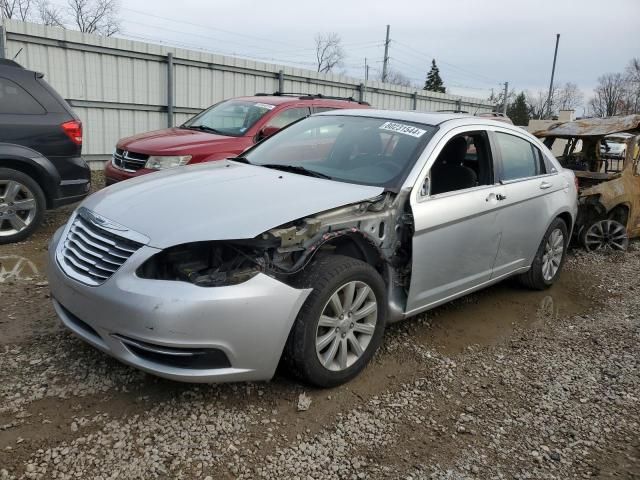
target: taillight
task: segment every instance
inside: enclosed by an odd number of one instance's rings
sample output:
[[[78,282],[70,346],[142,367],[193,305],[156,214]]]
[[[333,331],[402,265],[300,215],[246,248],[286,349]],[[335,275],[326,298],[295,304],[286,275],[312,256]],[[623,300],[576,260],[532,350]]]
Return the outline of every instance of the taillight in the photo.
[[[579,191],[579,182],[578,178],[574,176],[574,179],[576,190]]]
[[[82,145],[82,122],[74,120],[73,121],[69,121],[62,124],[61,126],[64,132],[72,141],[78,145]]]

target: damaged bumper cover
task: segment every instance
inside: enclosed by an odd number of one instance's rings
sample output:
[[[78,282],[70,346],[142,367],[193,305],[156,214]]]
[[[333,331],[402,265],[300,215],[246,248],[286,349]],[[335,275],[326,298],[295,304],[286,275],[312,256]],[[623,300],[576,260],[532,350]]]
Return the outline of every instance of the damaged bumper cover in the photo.
[[[154,247],[142,246],[100,287],[85,285],[71,279],[62,271],[56,259],[56,251],[63,232],[59,229],[49,247],[48,272],[54,307],[63,324],[83,340],[124,363],[156,375],[174,380],[192,382],[215,382],[267,380],[273,376],[295,317],[310,291],[293,288],[263,273],[259,273],[242,283],[212,288],[199,286],[186,282],[139,278],[137,268],[160,251]]]

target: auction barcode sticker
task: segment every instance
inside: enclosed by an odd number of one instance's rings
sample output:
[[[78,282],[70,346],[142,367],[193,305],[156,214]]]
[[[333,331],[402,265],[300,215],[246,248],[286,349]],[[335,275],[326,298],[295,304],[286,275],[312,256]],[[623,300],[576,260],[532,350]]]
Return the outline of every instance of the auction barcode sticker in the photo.
[[[412,136],[418,138],[422,136],[427,131],[410,125],[393,122],[387,122],[379,127],[379,129]]]

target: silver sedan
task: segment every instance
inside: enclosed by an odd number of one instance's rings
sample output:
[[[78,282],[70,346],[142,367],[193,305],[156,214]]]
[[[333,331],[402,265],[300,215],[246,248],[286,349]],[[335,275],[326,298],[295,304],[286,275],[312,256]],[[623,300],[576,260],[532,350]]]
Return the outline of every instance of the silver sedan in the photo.
[[[550,287],[560,274],[577,210],[577,194],[573,173],[562,168],[543,144],[522,129],[497,121],[469,116],[365,110],[328,112],[299,121],[234,159],[167,170],[106,188],[86,199],[51,241],[48,271],[54,306],[63,324],[88,343],[130,365],[165,378],[193,382],[268,380],[281,360],[302,380],[320,386],[333,386],[352,379],[365,367],[381,343],[386,324],[407,318],[513,275],[535,290]]]

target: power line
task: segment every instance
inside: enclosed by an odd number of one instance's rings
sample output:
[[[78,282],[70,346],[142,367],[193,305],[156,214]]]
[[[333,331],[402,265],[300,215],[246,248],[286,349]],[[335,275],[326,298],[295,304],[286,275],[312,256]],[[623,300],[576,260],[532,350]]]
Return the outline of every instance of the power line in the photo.
[[[467,69],[445,61],[439,60],[437,61],[442,64],[458,70],[472,76],[485,79],[484,81],[488,83],[500,83],[500,81],[494,78],[481,74],[471,71]],[[435,58],[435,56],[424,53],[418,51],[412,47],[403,43],[393,40],[393,42],[399,45],[412,54],[419,57],[429,60]]]
[[[176,22],[188,25],[195,26],[209,30],[235,35],[262,41],[290,46],[290,44],[283,41],[275,40],[257,36],[211,27],[210,25],[205,25],[175,18],[164,17],[159,15],[151,14],[147,12],[132,9],[125,7],[120,7],[124,10],[143,15],[146,17],[152,17],[169,21]]]
[[[452,82],[447,82],[448,86],[459,88],[470,89],[482,91],[490,91],[490,89],[485,87],[481,87],[464,85],[458,83]],[[418,71],[417,67],[414,65],[401,60],[394,56],[390,57],[391,63],[396,62],[400,63],[409,67],[414,71]],[[419,78],[406,76],[410,79],[420,83],[424,83],[424,78]]]

